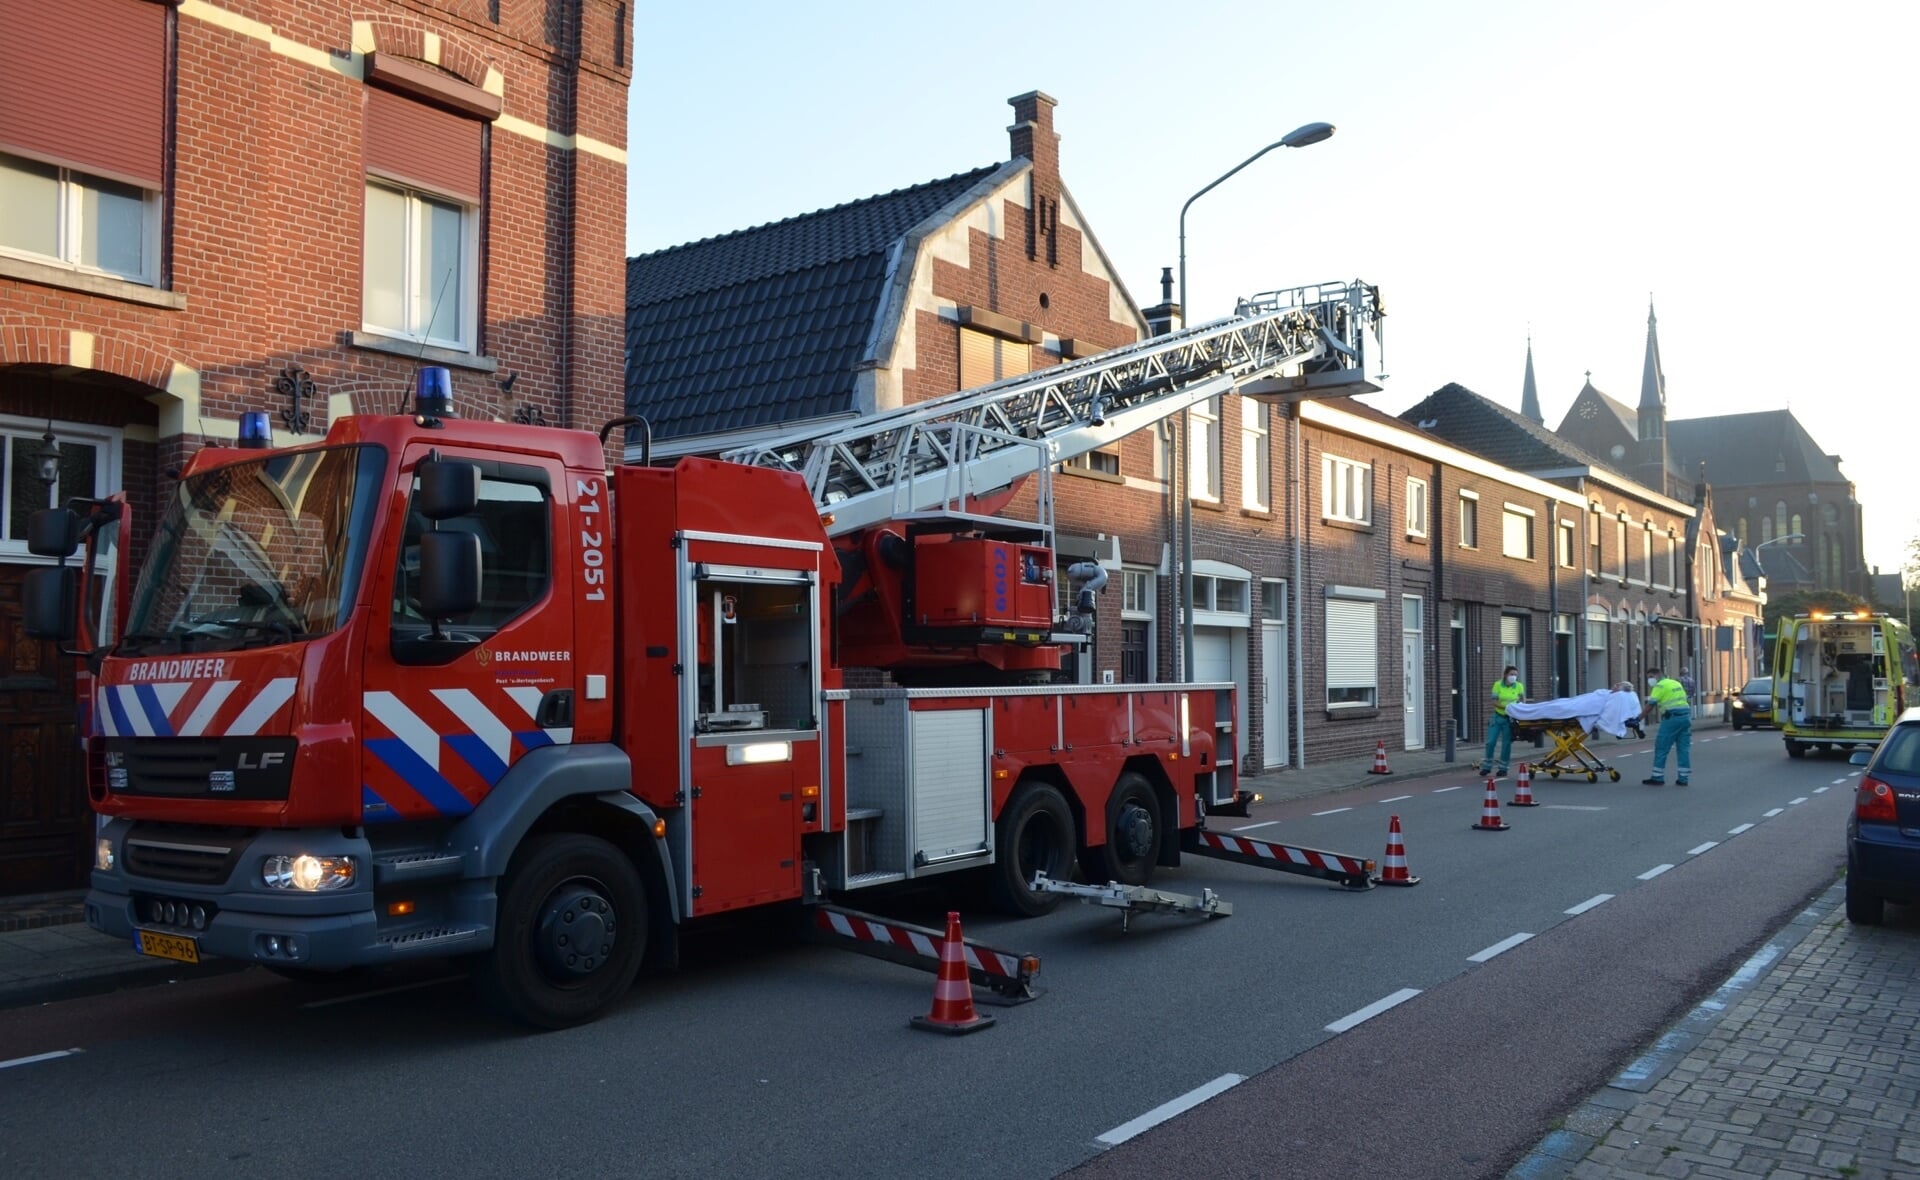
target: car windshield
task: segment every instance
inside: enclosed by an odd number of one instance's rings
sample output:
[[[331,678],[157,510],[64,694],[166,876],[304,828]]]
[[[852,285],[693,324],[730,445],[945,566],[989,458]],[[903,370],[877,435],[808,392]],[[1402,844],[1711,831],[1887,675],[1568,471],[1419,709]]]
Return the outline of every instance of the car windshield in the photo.
[[[1742,691],[1742,695],[1758,695],[1771,693],[1771,677],[1766,678],[1757,678],[1749,681]]]
[[[162,514],[148,559],[137,584],[121,652],[225,650],[287,642],[327,633],[339,626],[356,594],[387,458],[380,447],[356,446],[275,453],[207,470],[181,481]]]

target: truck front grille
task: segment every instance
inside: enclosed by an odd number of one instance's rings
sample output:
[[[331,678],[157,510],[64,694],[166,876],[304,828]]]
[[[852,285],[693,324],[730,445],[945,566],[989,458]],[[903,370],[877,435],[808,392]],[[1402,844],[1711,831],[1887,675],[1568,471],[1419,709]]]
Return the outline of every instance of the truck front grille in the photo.
[[[217,885],[227,881],[234,867],[253,838],[250,830],[238,828],[217,828],[181,825],[140,824],[135,826],[125,840],[125,866],[130,874],[144,878],[190,884]]]
[[[123,754],[126,776],[125,787],[118,788],[132,793],[167,795],[203,795],[207,793],[210,774],[218,767],[221,739],[151,738],[147,739],[123,739],[116,743],[117,751]]]

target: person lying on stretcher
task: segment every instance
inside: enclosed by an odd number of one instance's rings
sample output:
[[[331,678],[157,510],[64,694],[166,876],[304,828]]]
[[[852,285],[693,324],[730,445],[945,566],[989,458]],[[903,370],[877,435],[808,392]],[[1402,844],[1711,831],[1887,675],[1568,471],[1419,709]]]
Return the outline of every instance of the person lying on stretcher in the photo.
[[[1531,703],[1517,703],[1509,707],[1509,715],[1517,722],[1538,722],[1560,720],[1577,720],[1585,733],[1604,732],[1616,738],[1624,738],[1630,729],[1643,739],[1645,735],[1640,723],[1640,699],[1629,685],[1623,684],[1613,689],[1603,689],[1576,696]]]

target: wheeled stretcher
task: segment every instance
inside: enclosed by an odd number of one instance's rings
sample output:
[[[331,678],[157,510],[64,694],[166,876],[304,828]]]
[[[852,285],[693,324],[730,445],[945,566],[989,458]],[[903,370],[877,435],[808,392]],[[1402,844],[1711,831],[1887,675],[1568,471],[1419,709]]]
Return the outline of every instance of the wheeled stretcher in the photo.
[[[1562,774],[1584,774],[1589,782],[1597,782],[1602,773],[1616,783],[1622,776],[1586,745],[1589,738],[1602,732],[1622,738],[1630,728],[1644,738],[1638,719],[1640,702],[1634,693],[1602,690],[1578,696],[1534,703],[1516,703],[1508,707],[1507,714],[1516,727],[1516,737],[1543,737],[1552,742],[1552,751],[1532,765],[1534,769],[1556,779]]]

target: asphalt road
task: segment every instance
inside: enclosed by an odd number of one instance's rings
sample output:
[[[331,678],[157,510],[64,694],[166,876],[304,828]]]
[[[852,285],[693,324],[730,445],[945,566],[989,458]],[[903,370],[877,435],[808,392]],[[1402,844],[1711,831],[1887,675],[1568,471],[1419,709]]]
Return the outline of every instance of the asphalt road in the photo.
[[[792,942],[764,924],[694,939],[683,972],[644,981],[612,1016],[586,1028],[535,1036],[494,1023],[470,1002],[454,966],[317,987],[250,973],[0,1014],[0,1061],[77,1048],[78,1052],[0,1071],[0,1171],[21,1175],[206,1176],[315,1165],[345,1174],[588,1175],[1050,1176],[1082,1164],[1087,1175],[1288,1175],[1370,1171],[1428,1176],[1497,1175],[1838,872],[1850,766],[1837,758],[1787,761],[1773,733],[1703,733],[1692,787],[1644,788],[1645,743],[1599,746],[1623,768],[1622,783],[1536,782],[1541,808],[1502,808],[1511,831],[1477,832],[1483,788],[1467,779],[1398,783],[1255,811],[1250,834],[1378,858],[1389,812],[1400,814],[1417,888],[1350,894],[1311,880],[1201,859],[1155,880],[1166,890],[1216,889],[1236,906],[1229,920],[1143,915],[1125,935],[1114,912],[1072,904],[1036,923],[967,918],[968,936],[1043,955],[1042,1000],[996,1013],[997,1027],[956,1040],[910,1031],[905,1018],[928,1009],[931,978],[896,966]],[[1213,1086],[1214,1101],[1147,1129],[1157,1110]],[[907,900],[906,914],[935,925],[938,910]],[[1411,997],[1362,1021],[1359,1015],[1410,991]]]

